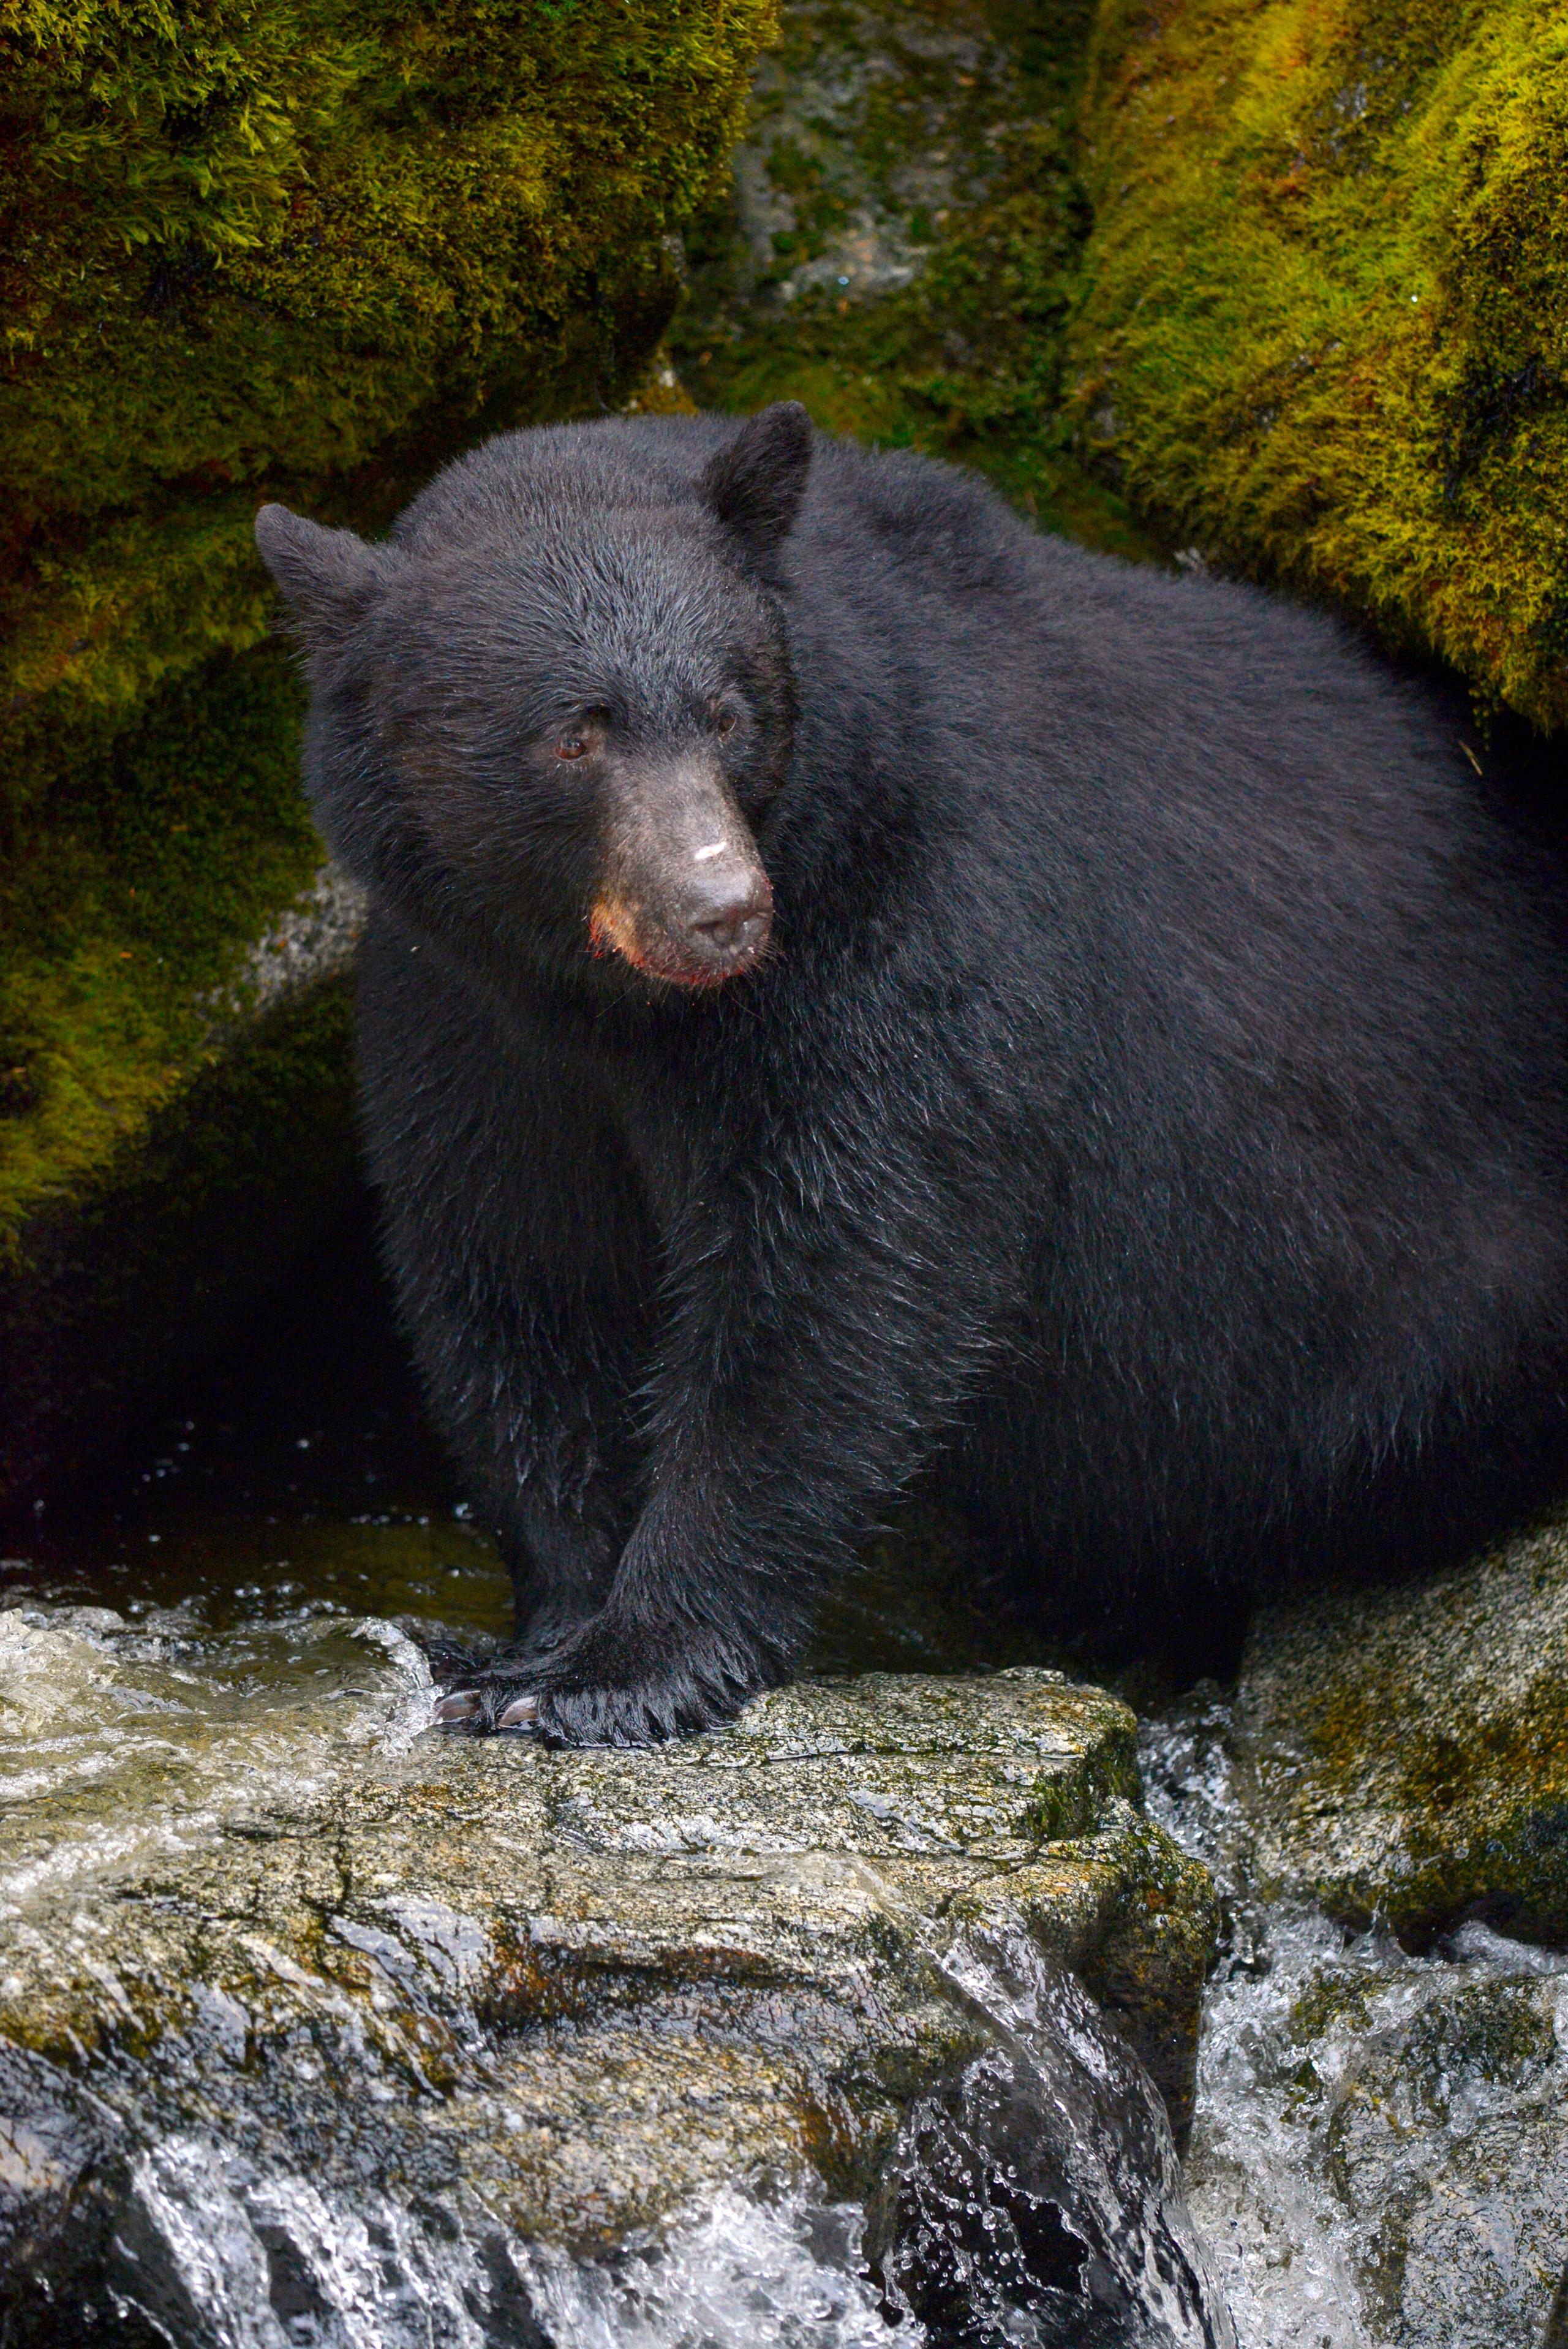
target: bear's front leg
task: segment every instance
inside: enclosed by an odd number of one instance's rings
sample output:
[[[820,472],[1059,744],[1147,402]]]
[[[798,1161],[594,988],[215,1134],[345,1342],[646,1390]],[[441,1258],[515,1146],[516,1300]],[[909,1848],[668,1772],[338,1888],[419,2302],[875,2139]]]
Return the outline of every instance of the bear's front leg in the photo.
[[[671,1283],[680,1303],[657,1346],[645,1504],[621,1555],[607,1598],[591,1622],[540,1660],[503,1658],[457,1693],[452,1707],[473,1730],[530,1731],[563,1744],[646,1744],[730,1718],[753,1692],[785,1677],[800,1652],[822,1570],[850,1561],[855,1542],[940,1441],[989,1355],[1006,1268],[992,1252],[957,1239],[976,1220],[923,1164],[902,1168],[884,1136],[818,1182],[810,1217],[775,1185],[750,1186],[722,1216],[686,1227],[696,1270]]]
[[[634,1313],[613,1296],[608,1306],[586,1289],[562,1299],[534,1269],[513,1261],[494,1278],[470,1257],[453,1300],[438,1317],[428,1301],[415,1331],[429,1392],[464,1467],[483,1523],[493,1528],[511,1577],[516,1602],[516,1637],[489,1668],[456,1650],[431,1652],[432,1671],[441,1689],[436,1720],[459,1725],[479,1723],[481,1708],[471,1693],[479,1679],[537,1669],[562,1651],[603,1609],[637,1510],[637,1465],[625,1435],[634,1369]]]
[[[612,1585],[627,1514],[602,1484],[572,1506],[524,1489],[489,1508],[513,1584],[516,1631],[493,1663],[480,1663],[473,1655],[454,1648],[431,1647],[428,1651],[433,1675],[443,1692],[437,1705],[436,1719],[459,1723],[478,1720],[480,1708],[470,1693],[476,1680],[502,1666],[511,1672],[540,1667],[597,1615]]]
[[[499,1018],[490,1003],[380,909],[362,947],[359,1003],[361,1095],[371,1169],[382,1195],[385,1253],[432,1413],[458,1460],[480,1522],[495,1532],[517,1594],[517,1638],[506,1655],[515,1668],[550,1657],[602,1609],[644,1495],[630,1401],[640,1381],[652,1309],[647,1268],[654,1247],[638,1182],[613,1113],[588,1068],[563,1056],[558,1039]],[[449,1648],[432,1652],[441,1721],[461,1724],[482,1717],[472,1689],[486,1668]]]

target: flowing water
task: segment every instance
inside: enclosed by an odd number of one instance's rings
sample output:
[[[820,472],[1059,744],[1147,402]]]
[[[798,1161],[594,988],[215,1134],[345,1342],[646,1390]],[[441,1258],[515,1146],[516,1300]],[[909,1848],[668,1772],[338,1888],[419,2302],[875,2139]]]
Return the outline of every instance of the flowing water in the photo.
[[[1409,1952],[1387,1932],[1349,1933],[1307,1903],[1261,1901],[1253,1889],[1246,1813],[1238,1796],[1227,1705],[1211,1690],[1143,1729],[1141,1762],[1149,1806],[1181,1843],[1211,1867],[1227,1899],[1226,1942],[1206,1996],[1195,2121],[1185,2165],[1190,2209],[1206,2239],[1244,2349],[1555,2349],[1568,2333],[1552,2312],[1568,2241],[1568,1956],[1509,1940],[1479,1923],[1463,1924],[1427,1951]]]
[[[360,2182],[290,2158],[292,2116],[335,2093],[331,1998],[294,2053],[283,2104],[253,2074],[244,2011],[209,1994],[150,2069],[131,2048],[63,2092],[20,2047],[0,2052],[0,2191],[47,2196],[87,2135],[111,2145],[46,2284],[57,2310],[94,2308],[135,2347],[160,2339],[181,2349],[852,2349],[882,2341],[1228,2349],[1231,2338],[1182,2203],[1179,2170],[1158,2097],[1076,1983],[1047,1970],[1027,1944],[982,1946],[971,1939],[931,1953],[988,2052],[910,2111],[878,2211],[836,2202],[805,2176],[745,2179],[604,2261],[576,2260],[511,2235],[480,2203],[387,2189],[384,2163]],[[507,1633],[511,1590],[421,1422],[362,1241],[350,1235],[304,1272],[290,1306],[133,1440],[120,1464],[24,1513],[0,1541],[0,1928],[17,1967],[45,1945],[60,1975],[83,1966],[112,1990],[117,1952],[99,1888],[246,1833],[254,1807],[293,1804],[408,1744],[428,1720],[430,1680],[417,1637],[483,1643]],[[818,1661],[842,1669],[1021,1661],[1029,1637],[982,1597],[959,1597],[940,1557],[913,1588],[883,1561],[832,1609]],[[397,1931],[367,1953],[395,1981],[406,1944],[459,1981],[458,1919],[416,1916],[407,1899]],[[354,2064],[397,2127],[407,2093],[350,2017]],[[54,2344],[53,2320],[34,2307],[19,2339]]]
[[[292,1804],[410,1741],[428,1723],[431,1682],[421,1653],[394,1624],[349,1615],[329,1599],[286,1605],[213,1624],[193,1599],[126,1614],[33,1598],[0,1613],[0,1928],[13,1967],[46,1951],[46,1983],[87,1966],[124,2011],[129,2049],[66,2084],[15,2044],[0,2051],[0,2189],[70,2190],[84,2134],[98,2141],[85,2167],[101,2211],[82,2227],[88,2247],[46,2263],[56,2302],[191,2349],[726,2349],[727,2344],[1013,2344],[1019,2349],[1234,2349],[1203,2248],[1190,2221],[1163,2109],[1148,2079],[1073,1979],[1051,1969],[1022,1933],[966,1934],[930,1953],[985,2049],[908,2112],[872,2215],[816,2190],[810,2177],[744,2181],[600,2264],[520,2240],[471,2197],[427,2197],[301,2167],[300,2101],[330,2106],[349,2083],[402,2109],[407,2086],[365,2045],[365,2019],[263,1939],[252,1942],[266,1971],[292,1977],[320,2017],[290,2051],[285,2100],[254,2073],[253,2013],[220,1987],[197,1988],[195,2023],[162,2033],[154,2068],[135,2052],[140,2027],[116,1973],[128,1955],[96,1887],[151,1868],[211,1845],[217,1829],[254,1832],[256,1805]],[[409,1976],[411,1950],[459,1983],[479,1936],[467,1920],[403,1894],[385,1903],[397,1933],[328,1924],[364,1949],[392,1984]],[[485,2033],[471,2007],[459,2010],[483,2081]],[[387,2142],[395,2171],[418,2114]],[[201,1894],[222,1909],[232,1899],[205,1873]]]
[[[200,2140],[169,2139],[141,2162],[119,2229],[144,2271],[127,2289],[126,2309],[150,2310],[176,2349],[867,2349],[924,2338],[889,2322],[861,2267],[861,2213],[812,2199],[801,2187],[769,2197],[724,2190],[707,2211],[629,2251],[612,2266],[583,2262],[496,2234],[476,2240],[429,2228],[405,2206],[364,2192],[347,2201],[297,2177],[269,2177]],[[160,2279],[155,2295],[146,2288],[149,2271]]]

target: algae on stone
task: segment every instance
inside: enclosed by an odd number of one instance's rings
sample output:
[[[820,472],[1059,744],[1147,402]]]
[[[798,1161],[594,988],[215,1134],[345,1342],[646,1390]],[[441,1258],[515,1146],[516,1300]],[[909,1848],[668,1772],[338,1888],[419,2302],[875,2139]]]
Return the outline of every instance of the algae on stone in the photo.
[[[1255,1878],[1268,1895],[1309,1895],[1348,1922],[1379,1921],[1418,1938],[1473,1914],[1534,1940],[1568,1942],[1568,1522],[1557,1519],[1516,1538],[1488,1557],[1425,1582],[1360,1590],[1327,1589],[1262,1614],[1245,1652],[1234,1727],[1246,1785],[1243,1799],[1256,1831]]]
[[[1083,117],[1085,169],[1096,212],[1071,343],[1075,393],[1085,434],[1140,510],[1221,561],[1373,619],[1396,644],[1439,656],[1469,679],[1483,705],[1506,705],[1546,730],[1568,720],[1568,23],[1548,0],[1330,0],[1330,4],[1101,0]]]
[[[759,66],[751,127],[736,157],[733,191],[702,214],[687,240],[692,282],[670,339],[685,383],[702,407],[749,410],[777,398],[800,398],[820,428],[975,464],[1037,520],[1122,552],[1149,552],[1119,497],[1082,472],[1058,424],[1062,341],[1087,216],[1074,156],[1074,113],[1089,22],[1087,4],[1046,10],[1012,0],[785,0],[780,47]]]
[[[0,2181],[0,2261],[24,2341],[56,2310],[123,2302],[158,2315],[191,2288],[181,2230],[221,2201],[243,2241],[272,2241],[325,2292],[303,2203],[384,2231],[387,2290],[443,2242],[495,2269],[498,2241],[598,2254],[746,2178],[810,2175],[841,2198],[867,2192],[911,2103],[987,2044],[985,2020],[942,1971],[950,1944],[1006,1930],[1022,1935],[1035,1964],[1141,1986],[1119,2019],[1181,2091],[1212,1923],[1208,1883],[1135,1809],[1130,1716],[1114,1698],[1034,1670],[969,1682],[871,1677],[778,1691],[726,1730],[650,1753],[548,1753],[525,1741],[407,1740],[428,1690],[420,1659],[384,1626],[302,1617],[214,1638],[174,1615],[128,1629],[98,1610],[0,1617],[0,1762],[16,1794],[0,1847],[0,2101],[19,2156]],[[40,1704],[60,1745],[52,1762],[37,1741]],[[174,2337],[206,2338],[187,2307]]]

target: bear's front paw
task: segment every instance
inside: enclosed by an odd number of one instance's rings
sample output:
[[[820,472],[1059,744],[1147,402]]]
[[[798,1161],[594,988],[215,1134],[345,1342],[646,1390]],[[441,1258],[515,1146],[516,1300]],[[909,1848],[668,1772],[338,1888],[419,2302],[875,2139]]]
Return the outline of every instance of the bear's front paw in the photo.
[[[434,1720],[467,1734],[531,1732],[555,1745],[646,1746],[704,1729],[732,1718],[767,1677],[757,1651],[737,1640],[689,1639],[679,1646],[612,1626],[602,1619],[544,1661],[498,1658],[492,1666],[438,1698]]]

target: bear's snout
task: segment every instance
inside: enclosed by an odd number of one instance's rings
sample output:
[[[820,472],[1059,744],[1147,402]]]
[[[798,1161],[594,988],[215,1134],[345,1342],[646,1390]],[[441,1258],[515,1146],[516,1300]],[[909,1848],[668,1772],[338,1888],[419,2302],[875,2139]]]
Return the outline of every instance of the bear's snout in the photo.
[[[595,951],[613,950],[645,974],[690,988],[718,984],[757,965],[770,944],[773,913],[772,889],[748,826],[722,774],[704,761],[624,776],[607,837],[602,886],[591,913],[590,934]]]
[[[771,926],[772,892],[762,867],[729,857],[699,874],[681,922],[686,935],[697,951],[739,963],[754,959],[766,946]]]

